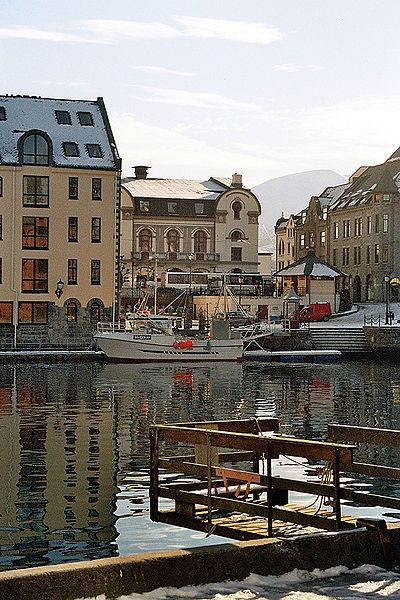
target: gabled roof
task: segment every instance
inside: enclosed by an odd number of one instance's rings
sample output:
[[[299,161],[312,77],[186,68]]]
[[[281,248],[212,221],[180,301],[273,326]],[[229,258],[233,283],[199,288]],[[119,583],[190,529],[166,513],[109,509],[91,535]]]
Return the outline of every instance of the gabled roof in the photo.
[[[334,186],[330,186],[325,189],[318,197],[321,205],[321,207],[328,206],[336,201],[346,190],[350,185],[350,183],[346,183]]]
[[[103,100],[99,98],[95,101],[58,99],[24,96],[0,96],[0,108],[4,118],[0,118],[0,164],[7,164],[14,165],[19,164],[18,142],[28,131],[42,132],[48,135],[52,143],[53,155],[53,165],[63,167],[83,167],[93,169],[120,169],[120,161]],[[78,146],[79,156],[66,156],[63,146],[63,142],[75,142]],[[88,153],[87,144],[95,144],[100,146],[102,156],[94,158],[90,157]],[[61,124],[57,122],[56,111],[67,113],[67,123]],[[78,113],[89,113],[90,125],[82,125]]]
[[[220,194],[226,191],[227,186],[217,182],[213,177],[206,181],[202,181],[183,179],[164,179],[148,178],[144,179],[130,178],[125,178],[121,181],[123,186],[133,197],[140,198],[162,198],[200,200],[216,200]]]
[[[307,256],[304,257],[275,273],[276,276],[297,276],[304,275],[314,277],[323,277],[334,278],[340,276],[345,276],[345,273],[337,269],[322,259],[317,257],[314,251],[310,250]]]

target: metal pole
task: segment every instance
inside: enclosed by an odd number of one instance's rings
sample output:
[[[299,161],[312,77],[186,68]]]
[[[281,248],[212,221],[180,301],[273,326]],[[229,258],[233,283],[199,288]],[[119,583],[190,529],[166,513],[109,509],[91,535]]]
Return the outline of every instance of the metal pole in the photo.
[[[155,261],[154,280],[154,313],[156,316],[157,312],[157,256],[155,256]]]
[[[189,259],[189,295],[191,295],[192,287],[192,257],[190,254]]]
[[[389,292],[390,278],[386,275],[384,279],[385,283],[385,324],[388,325],[389,323]]]

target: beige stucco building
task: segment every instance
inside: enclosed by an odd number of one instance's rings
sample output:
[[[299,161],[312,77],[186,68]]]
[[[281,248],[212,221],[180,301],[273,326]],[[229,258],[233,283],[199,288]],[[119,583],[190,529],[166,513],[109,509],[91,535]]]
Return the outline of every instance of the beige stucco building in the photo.
[[[124,279],[123,297],[135,296],[136,290],[141,281],[154,280],[156,274],[160,286],[169,287],[168,273],[189,273],[193,280],[195,272],[215,272],[258,273],[258,221],[261,210],[258,200],[250,190],[243,187],[241,175],[235,174],[230,178],[211,178],[205,181],[151,178],[147,176],[148,167],[135,167],[135,177],[125,178],[122,183],[121,206],[122,215],[121,226],[121,250]]]
[[[115,265],[118,254],[120,161],[112,134],[103,100],[85,101],[46,99],[38,97],[0,96],[0,323],[16,342],[31,339],[36,345],[40,341],[58,345],[72,338],[85,344],[96,321],[101,318],[111,318],[115,295]]]

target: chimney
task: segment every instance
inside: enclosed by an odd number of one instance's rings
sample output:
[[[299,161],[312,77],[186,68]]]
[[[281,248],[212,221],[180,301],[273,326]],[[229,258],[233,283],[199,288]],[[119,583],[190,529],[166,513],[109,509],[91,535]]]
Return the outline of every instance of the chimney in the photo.
[[[134,166],[135,176],[136,179],[146,179],[147,177],[147,170],[152,167],[146,166]]]
[[[242,188],[242,175],[237,173],[234,173],[232,176],[232,180],[231,187],[238,188]]]

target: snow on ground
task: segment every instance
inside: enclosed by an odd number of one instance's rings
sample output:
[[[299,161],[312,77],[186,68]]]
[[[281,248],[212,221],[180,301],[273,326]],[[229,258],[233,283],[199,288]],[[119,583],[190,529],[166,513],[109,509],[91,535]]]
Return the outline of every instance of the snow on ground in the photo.
[[[203,600],[329,600],[333,599],[352,600],[390,598],[391,600],[400,599],[400,571],[388,571],[372,565],[366,565],[352,570],[342,566],[331,568],[324,571],[316,570],[311,572],[296,570],[281,576],[264,576],[252,574],[244,580],[239,582],[230,581],[197,586],[187,586],[180,588],[160,588],[153,591],[141,594],[134,593],[127,596],[122,596],[117,600],[176,600],[180,599]],[[105,600],[105,596],[99,596],[88,600]]]
[[[311,324],[312,327],[340,326],[347,327],[362,327],[364,324],[369,325],[378,325],[385,326],[386,314],[386,307],[385,303],[381,303],[373,304],[370,303],[366,304],[358,304],[353,306],[352,310],[345,313],[339,313],[327,322],[329,323],[321,322]],[[400,303],[390,303],[389,310],[394,313],[394,319],[392,322],[392,326],[400,327],[400,323],[396,322],[400,319]]]

